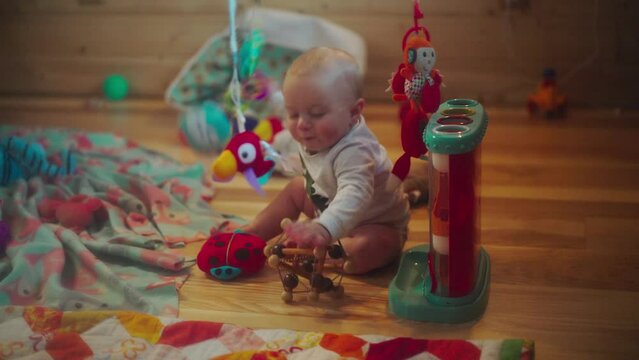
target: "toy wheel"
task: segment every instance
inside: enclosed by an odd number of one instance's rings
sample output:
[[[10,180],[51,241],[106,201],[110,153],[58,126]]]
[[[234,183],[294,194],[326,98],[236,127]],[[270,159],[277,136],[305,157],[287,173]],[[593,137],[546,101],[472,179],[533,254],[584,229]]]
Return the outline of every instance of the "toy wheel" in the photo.
[[[344,263],[343,268],[344,272],[349,273],[353,273],[354,269],[355,271],[355,266],[351,260],[346,260]]]
[[[287,291],[283,291],[281,295],[282,302],[283,301],[287,303],[290,303],[292,300],[293,296],[292,292]]]
[[[279,264],[280,261],[278,256],[276,255],[271,255],[270,257],[269,255],[268,262],[269,266],[273,268],[277,268]]]
[[[342,298],[344,295],[344,287],[341,285],[339,285],[335,287],[331,293],[333,297],[338,298]]]
[[[266,245],[263,250],[263,252],[266,257],[270,257],[273,245]]]
[[[309,292],[308,296],[308,300],[311,301],[317,301],[319,298],[319,293],[317,290],[313,289]]]

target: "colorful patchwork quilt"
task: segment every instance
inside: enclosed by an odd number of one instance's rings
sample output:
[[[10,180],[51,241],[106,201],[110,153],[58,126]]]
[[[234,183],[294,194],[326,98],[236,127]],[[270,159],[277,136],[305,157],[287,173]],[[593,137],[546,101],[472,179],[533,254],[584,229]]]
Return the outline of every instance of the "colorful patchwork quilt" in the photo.
[[[454,360],[489,359],[509,360],[534,358],[534,342],[519,339],[497,340],[442,340],[310,332],[303,332],[281,329],[252,329],[230,324],[202,321],[190,321],[126,311],[73,311],[67,312],[39,307],[9,307],[0,308],[0,358],[7,359],[27,358],[50,359],[208,359],[228,360],[271,359],[373,359],[377,360],[428,359]]]
[[[177,289],[187,277],[194,262],[173,250],[187,242],[207,239],[211,228],[236,218],[215,212],[207,202],[213,195],[211,184],[205,180],[203,166],[188,166],[110,133],[90,133],[58,129],[27,129],[1,125],[0,137],[5,145],[12,137],[31,145],[27,148],[4,152],[4,164],[18,164],[13,171],[10,166],[2,166],[3,180],[16,178],[5,186],[0,186],[0,219],[10,227],[10,237],[5,250],[0,249],[0,305],[39,305],[65,310],[107,309],[130,310],[166,315],[177,315],[178,304]],[[67,153],[72,148],[75,170],[72,175],[55,176],[48,165],[42,170],[40,164],[56,164],[62,168],[70,167],[56,154]],[[24,175],[30,170],[41,171],[45,176],[13,176],[22,168]]]

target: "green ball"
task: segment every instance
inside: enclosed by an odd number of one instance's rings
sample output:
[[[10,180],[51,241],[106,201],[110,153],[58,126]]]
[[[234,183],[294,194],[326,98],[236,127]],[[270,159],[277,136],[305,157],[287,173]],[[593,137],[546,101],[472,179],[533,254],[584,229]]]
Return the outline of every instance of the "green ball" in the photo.
[[[121,100],[126,97],[129,87],[128,80],[124,76],[117,74],[112,74],[107,76],[103,83],[103,90],[106,97],[110,100]]]

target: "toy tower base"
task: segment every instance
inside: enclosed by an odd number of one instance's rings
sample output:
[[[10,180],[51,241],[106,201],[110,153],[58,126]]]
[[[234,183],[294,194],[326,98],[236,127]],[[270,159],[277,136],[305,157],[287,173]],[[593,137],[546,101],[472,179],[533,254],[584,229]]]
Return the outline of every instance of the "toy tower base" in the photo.
[[[397,316],[412,320],[442,323],[461,323],[475,320],[481,317],[486,307],[488,301],[490,278],[490,260],[486,251],[481,247],[478,264],[477,275],[474,289],[467,295],[463,297],[443,297],[430,293],[431,281],[428,270],[427,260],[429,244],[414,247],[405,253],[402,257],[398,271],[391,283],[389,289],[389,301],[390,311]]]

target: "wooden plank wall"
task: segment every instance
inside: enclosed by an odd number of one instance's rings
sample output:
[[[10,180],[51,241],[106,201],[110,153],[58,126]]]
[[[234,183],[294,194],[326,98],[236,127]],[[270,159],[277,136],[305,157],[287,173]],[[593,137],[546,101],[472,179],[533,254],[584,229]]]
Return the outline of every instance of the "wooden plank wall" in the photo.
[[[504,8],[505,0],[422,0],[422,7],[426,14],[425,24],[429,29],[438,52],[438,67],[445,77],[444,97],[472,97],[491,105],[522,105],[528,92],[536,86],[543,67],[554,66],[560,75],[560,84],[572,103],[586,106],[639,107],[639,29],[636,25],[639,3],[629,0],[517,0],[529,4],[524,10]],[[221,0],[5,0],[0,2],[0,95],[37,95],[87,96],[99,94],[101,80],[110,72],[121,72],[131,80],[133,97],[159,97],[188,58],[211,36],[227,27],[227,1]],[[388,94],[384,93],[389,75],[401,59],[401,37],[412,21],[411,0],[238,0],[242,8],[255,5],[296,11],[324,17],[361,34],[366,40],[369,51],[366,95],[369,100],[388,100]]]

